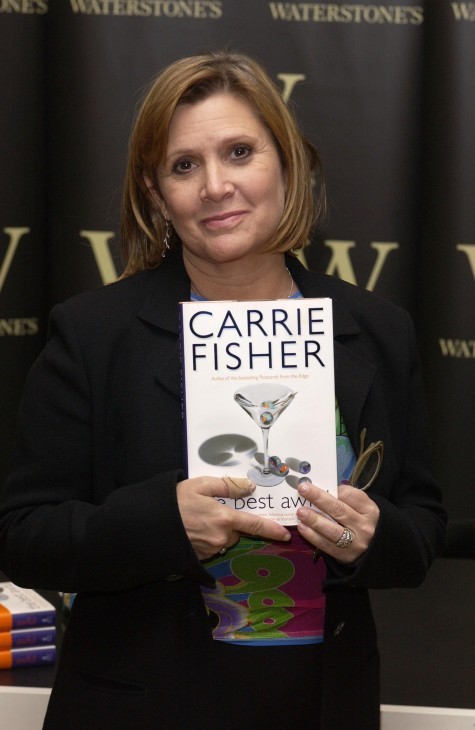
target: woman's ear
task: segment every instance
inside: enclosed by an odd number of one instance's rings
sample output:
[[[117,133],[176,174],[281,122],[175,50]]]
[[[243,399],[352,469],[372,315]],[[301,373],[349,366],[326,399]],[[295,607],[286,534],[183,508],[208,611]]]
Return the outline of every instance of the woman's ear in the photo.
[[[156,187],[155,188],[153,181],[149,177],[149,176],[144,174],[144,178],[145,184],[153,200],[159,208],[161,213],[165,220],[169,220],[170,218],[164,201]]]

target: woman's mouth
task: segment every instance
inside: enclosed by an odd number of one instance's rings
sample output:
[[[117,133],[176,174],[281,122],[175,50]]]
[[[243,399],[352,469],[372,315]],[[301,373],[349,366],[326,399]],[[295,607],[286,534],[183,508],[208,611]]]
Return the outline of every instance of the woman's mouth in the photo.
[[[246,211],[242,210],[235,211],[231,211],[210,216],[202,220],[202,224],[211,229],[220,229],[231,228],[238,224],[246,214]]]

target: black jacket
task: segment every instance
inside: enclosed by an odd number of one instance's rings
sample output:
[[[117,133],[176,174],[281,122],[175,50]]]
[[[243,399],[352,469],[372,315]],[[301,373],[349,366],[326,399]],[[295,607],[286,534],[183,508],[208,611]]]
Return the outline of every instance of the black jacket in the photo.
[[[189,282],[179,254],[172,254],[161,267],[66,301],[52,311],[48,344],[29,375],[20,412],[15,462],[0,506],[0,566],[17,584],[79,593],[68,627],[46,728],[103,728],[105,720],[114,728],[219,728],[213,708],[217,690],[209,650],[211,639],[199,584],[211,580],[194,554],[179,517],[175,483],[183,477],[183,425],[181,420],[178,327],[178,301],[189,299]],[[376,637],[366,588],[418,586],[443,543],[445,517],[428,462],[425,415],[413,327],[407,313],[387,301],[335,278],[308,272],[292,256],[286,261],[303,295],[333,298],[334,320],[336,395],[354,448],[358,452],[360,430],[367,427],[367,441],[384,440],[384,466],[370,494],[380,507],[380,519],[370,548],[354,567],[344,567],[328,559],[322,727],[376,728],[379,705]]]

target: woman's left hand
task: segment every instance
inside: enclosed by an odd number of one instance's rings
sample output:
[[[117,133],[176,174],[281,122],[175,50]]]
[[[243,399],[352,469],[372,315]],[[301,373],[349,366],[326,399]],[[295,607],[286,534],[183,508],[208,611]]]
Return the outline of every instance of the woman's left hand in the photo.
[[[317,548],[344,564],[351,564],[366,551],[373,537],[379,517],[379,509],[376,503],[364,492],[348,485],[340,485],[337,498],[309,482],[299,485],[299,494],[324,513],[320,513],[307,507],[298,508],[297,515],[300,521],[297,526],[301,535]],[[331,516],[329,520],[325,515]]]

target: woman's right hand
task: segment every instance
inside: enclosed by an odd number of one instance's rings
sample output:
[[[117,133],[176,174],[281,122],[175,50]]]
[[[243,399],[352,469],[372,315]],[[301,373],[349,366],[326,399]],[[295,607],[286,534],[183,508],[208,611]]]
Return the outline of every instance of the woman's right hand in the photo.
[[[222,548],[231,546],[237,542],[242,534],[274,540],[289,541],[290,532],[283,526],[269,519],[234,509],[217,501],[214,497],[233,498],[250,496],[256,487],[251,480],[210,477],[196,477],[182,481],[177,484],[177,500],[182,521],[189,539],[199,559],[206,560],[217,554]],[[240,486],[244,483],[244,487],[235,485],[237,480]]]

